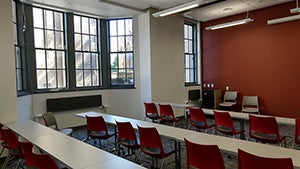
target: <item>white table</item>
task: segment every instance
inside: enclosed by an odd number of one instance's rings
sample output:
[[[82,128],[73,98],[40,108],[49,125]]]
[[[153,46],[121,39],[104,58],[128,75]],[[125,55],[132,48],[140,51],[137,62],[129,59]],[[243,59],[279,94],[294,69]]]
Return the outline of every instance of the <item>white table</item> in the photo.
[[[113,159],[115,168],[121,168],[125,166],[133,166],[137,169],[143,169],[144,167],[135,164],[130,161],[125,160],[115,155],[102,150],[73,138],[63,134],[57,131],[35,122],[31,121],[25,122],[18,122],[5,125],[32,143],[51,155],[69,167],[74,169],[95,168],[99,168],[106,167],[110,166]]]

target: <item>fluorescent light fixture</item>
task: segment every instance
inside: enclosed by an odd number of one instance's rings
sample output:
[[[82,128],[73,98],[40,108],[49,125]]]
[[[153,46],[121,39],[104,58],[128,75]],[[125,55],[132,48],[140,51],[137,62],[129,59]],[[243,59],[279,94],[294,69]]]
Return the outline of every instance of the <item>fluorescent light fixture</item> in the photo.
[[[300,8],[292,8],[294,9],[290,9],[290,13],[300,13]]]
[[[239,25],[248,23],[253,21],[254,20],[250,18],[246,18],[246,19],[239,20],[225,23],[211,26],[204,28],[207,30],[213,30],[229,27]]]
[[[300,19],[300,15],[292,15],[294,16],[285,17],[276,19],[268,20],[267,23],[269,25],[277,24],[281,23],[286,22],[297,20],[299,20]]]
[[[190,9],[197,7],[204,2],[202,1],[204,0],[198,0],[194,1],[187,3],[177,6],[171,8],[155,13],[153,13],[153,16],[156,17],[162,17],[176,13]]]

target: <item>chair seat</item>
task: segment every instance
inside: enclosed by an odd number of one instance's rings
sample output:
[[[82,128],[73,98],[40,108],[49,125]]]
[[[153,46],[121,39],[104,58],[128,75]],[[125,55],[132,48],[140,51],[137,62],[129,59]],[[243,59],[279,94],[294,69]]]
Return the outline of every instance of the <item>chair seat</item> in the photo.
[[[207,124],[206,126],[205,122],[203,122],[191,120],[191,125],[197,128],[206,129],[214,127],[214,124]]]
[[[137,149],[140,147],[138,143],[137,144],[135,140],[119,140],[119,142],[120,144],[130,148]]]
[[[142,145],[141,149],[143,152],[149,155],[153,156],[157,158],[163,158],[168,156],[176,152],[175,151],[175,150],[170,149],[166,148],[163,148],[163,151],[165,152],[161,153],[159,148],[154,148],[143,146]]]
[[[71,136],[73,132],[73,129],[69,128],[64,128],[66,129],[60,129],[59,131],[64,134],[69,135]]]
[[[280,142],[285,139],[285,136],[281,137],[278,141],[277,138],[276,134],[268,134],[256,132],[252,132],[252,137],[256,139],[257,140],[264,142],[271,143],[276,143]]]
[[[233,135],[242,133],[246,130],[235,130],[233,134],[233,132],[231,128],[230,127],[220,126],[216,126],[216,129],[220,132],[224,134]]]
[[[258,108],[254,108],[248,107],[250,108],[244,108],[243,107],[242,112],[247,113],[258,113],[259,112]]]
[[[147,113],[147,115],[146,116],[151,119],[159,119],[160,117],[159,118],[158,114],[152,113]]]
[[[110,137],[114,135],[114,133],[103,131],[91,131],[87,134],[90,136],[94,138],[105,139]]]
[[[233,102],[222,102],[224,103],[219,103],[219,106],[226,107],[231,107],[235,105],[237,103]]]

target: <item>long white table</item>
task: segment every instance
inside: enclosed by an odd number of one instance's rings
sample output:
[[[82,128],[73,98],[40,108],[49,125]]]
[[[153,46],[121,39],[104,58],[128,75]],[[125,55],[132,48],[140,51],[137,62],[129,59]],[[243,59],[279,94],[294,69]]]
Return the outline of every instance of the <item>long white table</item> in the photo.
[[[154,123],[138,120],[130,118],[107,114],[94,112],[86,112],[80,113],[75,115],[80,117],[91,116],[103,116],[105,121],[108,123],[115,124],[115,121],[127,121],[131,123],[136,130],[138,124],[140,126],[156,127],[160,135],[171,138],[177,141],[178,146],[177,148],[180,158],[180,145],[184,140],[186,138],[193,142],[201,144],[214,144],[218,145],[220,149],[232,152],[237,153],[238,149],[239,148],[251,153],[258,155],[269,157],[288,157],[292,158],[295,167],[300,168],[300,151],[276,146],[258,143],[242,140],[220,136],[208,134],[203,133],[175,127]],[[244,114],[243,117],[247,117]]]
[[[109,167],[113,161],[115,168],[138,169],[143,169],[144,167],[138,165],[130,161],[122,159],[122,158],[115,155],[102,150],[73,138],[63,134],[57,131],[35,122],[31,121],[24,122],[19,122],[8,124],[6,126],[32,143],[51,155],[63,163],[67,166],[74,169],[95,168],[109,168]]]

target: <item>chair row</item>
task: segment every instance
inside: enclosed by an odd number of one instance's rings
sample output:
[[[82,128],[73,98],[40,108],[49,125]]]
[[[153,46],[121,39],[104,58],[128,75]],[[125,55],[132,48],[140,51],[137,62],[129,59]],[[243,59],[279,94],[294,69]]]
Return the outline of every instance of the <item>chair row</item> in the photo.
[[[243,96],[242,106],[242,110],[241,111],[245,113],[249,113],[260,114],[259,109],[258,96]],[[225,91],[222,103],[219,103],[219,105],[221,109],[230,110],[235,106],[237,105],[237,91]]]
[[[169,156],[175,154],[175,149],[166,149],[162,142],[160,135],[155,127],[144,127],[138,126],[139,139],[137,138],[136,133],[133,127],[130,122],[120,122],[116,121],[117,129],[117,143],[116,148],[119,153],[121,146],[128,148],[128,155],[135,155],[134,161],[137,162],[139,156],[141,152],[161,161],[159,166],[157,160],[153,160],[152,163],[155,167],[163,168],[164,164],[164,159]],[[223,158],[220,151],[219,147],[216,145],[202,145],[191,142],[185,139],[185,143],[187,152],[187,168],[191,168],[189,167],[192,166],[200,168],[221,169],[225,169],[224,164]],[[256,169],[269,168],[271,165],[271,168],[276,169],[283,168],[288,169],[293,168],[292,160],[289,158],[277,159],[279,158],[271,159],[273,158],[260,157],[246,152],[242,150],[238,150],[239,162],[239,169],[243,169],[258,168]],[[96,116],[92,117],[86,116],[87,119],[88,133],[90,137],[90,133],[107,133],[107,129],[104,125],[106,124],[102,116]],[[90,125],[91,120],[95,122],[94,124],[98,126],[104,126],[104,129],[99,129],[101,128],[91,130]],[[93,138],[102,139],[106,138],[95,137],[95,135],[92,135]]]
[[[3,148],[2,148],[0,157],[2,154],[4,149],[8,149],[8,155],[5,160],[2,166],[2,168],[8,168],[12,159],[18,159],[18,161],[15,167],[16,169],[20,167],[21,167],[21,162],[24,161],[27,169],[28,168],[50,169],[59,169],[59,167],[51,156],[47,154],[41,154],[37,147],[36,147],[31,143],[27,141],[23,138],[19,136],[19,137],[10,129],[5,126],[2,125],[4,124],[0,124],[1,129],[0,132],[0,140],[1,138]]]
[[[220,169],[225,169],[224,161],[220,150],[217,145],[204,145],[191,142],[184,138],[186,147],[187,155],[187,168],[189,169],[191,166],[199,168]],[[268,168],[277,169],[293,169],[293,164],[291,158],[270,158],[258,156],[247,152],[242,150],[243,149],[238,149],[238,169],[264,169]]]
[[[167,123],[171,123],[174,127],[176,123],[177,122],[183,119],[185,117],[175,117],[174,112],[171,105],[167,104],[159,104],[159,106],[160,114],[159,114],[157,109],[155,103],[148,103],[144,102],[145,110],[145,116],[144,120],[147,118],[151,119],[154,123],[156,119],[157,120],[161,120],[162,123],[166,122]]]
[[[244,133],[244,130],[238,129],[235,128],[232,118],[228,112],[220,111],[214,111],[214,124],[208,124],[204,113],[202,109],[194,107],[189,107],[190,117],[190,122],[189,127],[192,126],[199,130],[202,129],[206,131],[209,129],[214,127],[215,131],[217,131],[226,135],[235,136]],[[278,126],[275,117],[260,116],[249,114],[249,137],[261,142],[266,143],[280,144],[285,140],[285,136],[280,136]],[[298,129],[297,131],[300,136],[300,132]]]

